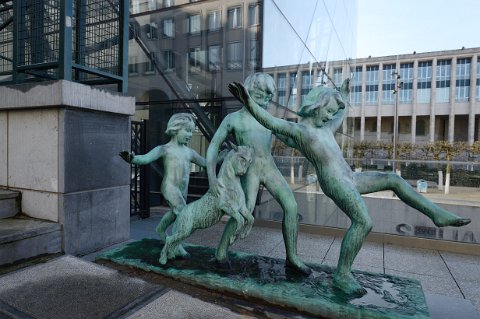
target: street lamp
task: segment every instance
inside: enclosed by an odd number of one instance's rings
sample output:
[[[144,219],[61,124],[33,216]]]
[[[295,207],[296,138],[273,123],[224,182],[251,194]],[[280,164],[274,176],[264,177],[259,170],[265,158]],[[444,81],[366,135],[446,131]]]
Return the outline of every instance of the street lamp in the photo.
[[[392,166],[393,172],[397,173],[396,172],[396,149],[397,145],[398,125],[398,116],[397,111],[398,113],[399,97],[399,90],[402,88],[403,82],[400,81],[400,74],[396,71],[391,75],[394,76],[396,81],[395,84],[395,88],[393,92],[394,95],[395,93],[394,115],[393,139],[393,161]]]

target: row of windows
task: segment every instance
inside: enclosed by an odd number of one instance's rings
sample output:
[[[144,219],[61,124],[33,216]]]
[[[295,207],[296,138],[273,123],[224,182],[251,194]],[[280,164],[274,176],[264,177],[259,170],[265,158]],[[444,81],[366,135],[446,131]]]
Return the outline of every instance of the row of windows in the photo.
[[[189,71],[192,72],[198,72],[203,69],[211,71],[216,71],[221,69],[223,64],[222,53],[222,45],[212,45],[208,47],[208,51],[204,51],[197,47],[189,49],[188,55]],[[234,42],[226,44],[226,68],[230,70],[238,70],[243,68],[243,43],[239,42]],[[160,52],[162,53],[158,56],[152,51],[150,60],[156,61],[162,70],[170,70],[175,69],[176,53],[170,50]],[[257,63],[255,46],[257,42],[253,42],[250,46],[254,49],[250,50],[251,55],[249,58],[250,67],[255,68]],[[129,73],[138,73],[138,65],[136,56],[131,56],[129,59]],[[153,64],[152,62],[146,62],[148,66],[144,68],[147,73],[154,71]],[[203,64],[208,63],[208,65]]]
[[[154,10],[161,8],[167,8],[175,5],[173,0],[131,0],[130,3],[130,11],[132,14],[136,14],[142,12]]]
[[[229,29],[235,29],[242,28],[243,24],[242,13],[242,7],[235,7],[227,9],[227,25]],[[191,35],[199,34],[202,30],[202,22],[200,14],[194,14],[186,17],[186,32]],[[216,32],[221,30],[222,26],[221,11],[217,9],[216,11],[212,11],[207,14],[207,30],[210,32]],[[162,36],[166,38],[175,38],[175,20],[172,18],[167,18],[162,20],[161,24],[162,28]],[[255,26],[259,24],[259,4],[257,3],[249,5],[249,18],[248,22],[249,26]],[[153,39],[158,39],[158,26],[157,22],[153,21],[146,27],[148,28],[147,33],[148,38]]]

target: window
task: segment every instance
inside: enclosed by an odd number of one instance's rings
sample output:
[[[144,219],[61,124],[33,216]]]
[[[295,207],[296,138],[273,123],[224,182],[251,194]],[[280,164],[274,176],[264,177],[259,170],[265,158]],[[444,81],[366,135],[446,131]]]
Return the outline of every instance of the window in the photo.
[[[236,7],[228,9],[228,26],[230,29],[241,28],[242,26],[242,20],[241,7]]]
[[[147,62],[145,64],[145,74],[154,74],[155,70],[155,64],[156,54],[155,52],[151,52],[149,58],[147,58]]]
[[[208,14],[208,28],[211,32],[220,30],[221,26],[221,12],[219,11],[213,11]]]
[[[312,87],[312,76],[310,72],[311,71],[302,71],[301,76],[301,82],[302,80],[301,87],[301,103],[303,103],[310,90]]]
[[[209,46],[208,52],[209,66],[209,70],[212,71],[216,70],[220,70],[221,66],[221,46],[219,45],[211,45],[213,46]]]
[[[163,7],[170,7],[174,5],[174,0],[163,0]]]
[[[227,44],[227,68],[230,70],[235,70],[242,69],[243,65],[243,47],[241,42],[235,42]]]
[[[254,38],[249,41],[250,42],[249,53],[249,61],[250,65],[249,66],[253,69],[254,69],[258,66],[257,47],[257,40]]]
[[[174,23],[173,19],[167,19],[163,20],[163,36],[166,37],[173,38],[174,36]]]
[[[166,70],[171,70],[175,68],[175,57],[173,51],[167,50],[168,51],[163,51],[163,69]]]
[[[469,97],[470,81],[470,72],[471,58],[462,58],[457,60],[456,78],[455,97],[457,101],[468,101]]]
[[[478,57],[477,60],[477,69],[476,86],[476,99],[479,100],[480,100],[480,57]]]
[[[277,89],[280,90],[286,90],[286,74],[284,73],[278,73],[277,76]]]
[[[297,93],[296,82],[297,74],[295,73],[290,73],[289,78],[289,85],[290,97],[288,103],[288,107],[290,108],[294,108],[296,105],[296,97]]]
[[[395,74],[396,70],[396,65],[394,64],[390,64],[386,65],[383,65],[383,70],[382,93],[382,103],[385,104],[394,104],[395,98],[394,94],[396,82]]]
[[[451,69],[451,60],[438,60],[436,70],[437,70],[436,79],[436,102],[448,102],[450,97],[449,90],[450,92]]]
[[[432,61],[422,61],[418,63],[417,80],[417,103],[430,103],[431,91],[432,67]]]
[[[153,10],[157,9],[157,5],[156,0],[148,0],[148,10]]]
[[[342,69],[341,67],[339,68],[334,68],[333,71],[333,80],[334,84],[336,87],[340,87],[342,83]]]
[[[259,25],[259,4],[257,3],[255,4],[250,4],[249,6],[248,11],[249,17],[248,15],[249,22],[249,26],[254,26]]]
[[[128,66],[129,74],[138,74],[138,57],[136,56],[130,56],[129,59],[129,64]]]
[[[278,103],[283,106],[286,105],[286,91],[287,87],[286,78],[286,74],[284,73],[278,73],[277,76],[277,89]]]
[[[200,71],[201,63],[201,51],[199,47],[195,47],[197,48],[190,48],[189,55],[189,64],[190,68],[189,68],[191,72],[198,72]]]
[[[362,84],[362,68],[361,66],[357,66],[354,71],[352,77],[353,81],[352,82],[350,98],[350,101],[352,105],[359,105],[361,104]]]
[[[196,34],[200,32],[201,31],[200,22],[200,15],[198,14],[194,15],[192,15],[188,17],[187,22],[187,29],[189,34]]]
[[[367,66],[366,69],[366,99],[365,97],[366,104],[375,104],[377,103],[378,95],[378,75],[379,67],[380,66],[377,65],[373,66]]]
[[[426,134],[426,127],[425,120],[421,119],[418,119],[416,122],[416,135],[419,136],[425,136]]]
[[[135,14],[140,12],[140,0],[132,0],[131,3],[131,14]]]
[[[285,106],[286,104],[286,92],[284,89],[283,91],[279,91],[277,92],[278,98],[278,104],[282,106]]]
[[[411,103],[413,99],[413,63],[405,63],[400,65],[400,80],[402,83],[400,90],[398,91],[399,95],[399,99],[401,103]]]
[[[151,22],[147,27],[147,32],[146,34],[148,39],[157,39],[158,37],[158,27],[157,23],[153,22]]]

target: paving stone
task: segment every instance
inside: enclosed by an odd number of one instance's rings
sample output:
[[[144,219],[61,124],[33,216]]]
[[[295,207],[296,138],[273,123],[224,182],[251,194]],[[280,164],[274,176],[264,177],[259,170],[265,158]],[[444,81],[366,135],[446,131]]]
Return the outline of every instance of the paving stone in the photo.
[[[455,253],[451,252],[439,251],[440,254],[448,265],[450,261],[451,262],[458,262],[476,264],[480,264],[480,256],[478,255],[471,255]]]
[[[444,277],[432,276],[407,272],[397,271],[389,269],[385,269],[385,273],[398,276],[415,279],[421,283],[425,293],[431,293],[460,298],[464,298],[460,290],[455,282],[452,277]]]
[[[227,308],[200,300],[189,295],[176,291],[172,290],[152,302],[132,315],[127,318],[130,319],[179,319],[194,318],[203,319],[246,318],[255,318],[245,315],[241,315],[234,312]]]
[[[432,319],[457,319],[461,318],[476,319],[480,319],[480,317],[471,302],[468,300],[440,295],[434,294],[427,294],[425,295],[431,318]]]
[[[403,247],[385,244],[384,247],[384,265],[385,269],[431,276],[442,277],[446,278],[451,276],[449,271],[443,260],[438,252],[434,250],[432,250],[417,248]]]
[[[63,319],[104,318],[108,317],[117,318],[123,313],[147,300],[156,294],[163,291],[164,287],[145,282],[139,279],[128,277],[108,268],[97,265],[72,256],[64,256],[51,261],[8,274],[0,277],[0,300],[3,304],[29,316],[36,318]]]
[[[480,281],[468,281],[461,280],[457,281],[457,285],[458,284],[466,299],[470,300],[472,302],[476,309],[479,314],[480,314]]]
[[[359,252],[354,261],[354,266],[364,266],[378,268],[383,268],[384,259],[383,248],[383,244],[379,243],[368,242],[364,242]],[[340,253],[342,237],[336,237],[334,242],[331,247],[325,259],[338,261]]]

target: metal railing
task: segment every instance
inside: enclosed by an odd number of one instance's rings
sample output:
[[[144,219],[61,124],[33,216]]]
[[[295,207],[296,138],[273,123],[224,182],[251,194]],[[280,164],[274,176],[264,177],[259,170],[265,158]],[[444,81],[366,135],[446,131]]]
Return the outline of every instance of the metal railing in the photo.
[[[31,81],[64,79],[92,85],[107,85],[116,84],[118,91],[126,92],[128,75],[128,0],[28,0],[0,1],[0,84],[22,83]]]

